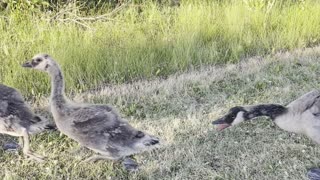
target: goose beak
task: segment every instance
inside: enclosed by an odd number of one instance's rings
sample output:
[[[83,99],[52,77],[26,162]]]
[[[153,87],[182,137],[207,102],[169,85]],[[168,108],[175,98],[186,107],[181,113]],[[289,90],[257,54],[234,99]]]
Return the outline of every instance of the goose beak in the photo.
[[[22,63],[22,67],[28,68],[32,68],[33,67],[31,62],[29,61],[25,62],[23,65]]]
[[[225,118],[220,118],[222,119],[219,119],[215,121],[212,122],[212,124],[217,126],[217,130],[220,131],[221,131],[230,126],[231,126],[231,125],[227,123],[224,119]]]

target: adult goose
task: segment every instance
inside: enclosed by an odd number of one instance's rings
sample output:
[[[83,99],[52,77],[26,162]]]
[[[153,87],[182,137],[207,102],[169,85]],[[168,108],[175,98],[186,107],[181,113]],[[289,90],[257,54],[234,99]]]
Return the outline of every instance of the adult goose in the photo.
[[[292,102],[286,106],[284,106],[277,104],[264,104],[249,106],[237,106],[230,109],[228,113],[221,118],[217,120],[212,122],[220,131],[228,127],[236,125],[240,123],[254,118],[260,116],[266,116],[271,118],[277,126],[284,130],[291,132],[302,134],[307,136],[320,145],[320,91],[314,90],[304,95]],[[320,180],[320,169],[314,168],[309,171],[308,174],[309,179],[315,180],[316,179]]]
[[[50,124],[48,120],[39,116],[34,114],[30,108],[27,103],[25,103],[24,99],[19,91],[13,88],[0,84],[0,133],[7,134],[13,136],[19,137],[20,144],[24,145],[23,146],[23,153],[33,159],[42,162],[43,160],[43,156],[33,153],[30,149],[29,139],[29,135],[35,134],[40,132],[46,129],[54,129],[54,125]]]
[[[85,147],[89,148],[98,154],[90,157],[83,162],[95,161],[100,159],[121,160],[127,170],[136,170],[138,166],[129,156],[148,150],[155,148],[159,143],[159,139],[153,136],[138,130],[131,126],[128,122],[121,118],[115,110],[111,106],[103,104],[74,103],[66,97],[65,92],[64,80],[62,72],[56,61],[50,56],[46,54],[38,54],[29,61],[23,64],[23,67],[30,68],[37,70],[43,71],[49,74],[51,78],[51,85],[52,85],[50,101],[51,111],[58,129],[63,133],[76,141]]]

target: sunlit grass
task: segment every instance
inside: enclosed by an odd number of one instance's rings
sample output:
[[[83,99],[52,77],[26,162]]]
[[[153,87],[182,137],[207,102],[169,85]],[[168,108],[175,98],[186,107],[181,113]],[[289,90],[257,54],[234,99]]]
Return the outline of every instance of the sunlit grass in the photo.
[[[166,77],[172,73],[196,68],[210,64],[220,64],[237,62],[245,57],[256,55],[263,55],[283,50],[312,46],[320,41],[320,3],[316,1],[301,1],[284,5],[279,1],[272,5],[265,3],[252,3],[245,1],[214,2],[182,1],[181,6],[160,6],[155,3],[148,2],[138,6],[129,5],[108,21],[100,21],[87,23],[88,27],[73,23],[64,23],[57,21],[48,21],[53,15],[44,12],[40,13],[15,12],[3,14],[0,18],[0,55],[1,63],[0,79],[2,83],[21,89],[25,95],[34,96],[49,92],[48,78],[40,73],[33,72],[22,69],[20,65],[23,61],[40,52],[48,53],[58,60],[65,72],[69,90],[80,91],[107,83],[120,83],[138,79],[160,76]]]
[[[77,102],[108,103],[116,107],[122,116],[126,119],[135,127],[160,137],[164,144],[162,148],[135,156],[141,167],[140,171],[136,173],[130,173],[123,171],[120,164],[109,161],[100,161],[96,163],[79,163],[84,159],[91,155],[91,151],[74,154],[70,153],[80,145],[58,132],[49,132],[32,136],[31,141],[32,149],[36,152],[47,156],[47,161],[41,164],[25,159],[22,155],[6,152],[0,149],[0,166],[4,169],[0,173],[0,177],[15,179],[166,179],[272,179],[306,179],[306,171],[312,167],[320,167],[320,146],[304,136],[286,132],[277,127],[269,118],[258,118],[218,133],[210,122],[220,117],[231,107],[239,105],[246,105],[264,103],[273,103],[286,104],[309,91],[319,88],[320,84],[317,80],[320,74],[320,47],[292,53],[281,54],[263,59],[256,59],[246,60],[238,64],[221,67],[212,66],[199,70],[186,73],[171,75],[166,79],[143,80],[132,83],[108,86],[98,90],[68,95]],[[42,109],[48,105],[48,100],[45,96],[32,106],[45,116],[51,119],[51,113]],[[0,140],[1,145],[8,141],[8,136],[2,134]]]

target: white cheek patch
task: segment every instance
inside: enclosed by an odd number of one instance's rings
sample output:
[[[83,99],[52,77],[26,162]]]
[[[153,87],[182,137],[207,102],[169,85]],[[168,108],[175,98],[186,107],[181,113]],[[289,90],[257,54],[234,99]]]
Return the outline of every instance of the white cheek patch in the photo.
[[[241,112],[238,112],[236,117],[232,123],[232,125],[235,125],[240,123],[244,121],[245,120],[243,116],[244,112],[240,111]]]
[[[47,64],[45,61],[40,63],[34,68],[40,70],[44,70],[45,72]]]

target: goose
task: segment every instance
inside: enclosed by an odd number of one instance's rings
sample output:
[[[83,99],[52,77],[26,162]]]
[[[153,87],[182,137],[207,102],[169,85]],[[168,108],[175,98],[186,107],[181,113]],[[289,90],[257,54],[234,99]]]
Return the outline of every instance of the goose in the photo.
[[[285,106],[277,104],[263,104],[248,106],[240,106],[232,107],[227,114],[211,123],[217,126],[218,131],[220,131],[231,126],[235,126],[242,122],[252,119],[259,116],[266,116],[271,118],[277,126],[286,131],[305,135],[320,145],[320,90],[312,90]],[[308,177],[313,180],[320,179],[320,169],[314,168],[308,171]]]
[[[9,135],[19,137],[19,141],[22,146],[23,144],[23,153],[36,161],[43,162],[44,157],[35,153],[33,153],[30,149],[29,139],[29,135],[35,134],[40,132],[46,129],[54,129],[54,125],[50,124],[48,120],[38,115],[35,115],[27,104],[19,91],[11,87],[6,86],[0,83],[0,133]]]
[[[113,107],[105,104],[74,103],[66,97],[65,92],[64,77],[59,65],[52,57],[47,54],[38,54],[33,57],[32,60],[26,62],[22,65],[23,67],[43,71],[49,74],[51,78],[51,88],[50,105],[54,120],[59,130],[70,138],[78,142],[80,145],[92,150],[96,153],[82,162],[92,162],[103,159],[107,159],[117,161],[121,161],[125,169],[130,170],[137,170],[138,165],[131,157],[132,155],[153,149],[160,144],[160,140],[156,137],[143,132],[134,128],[125,120],[121,118]]]

